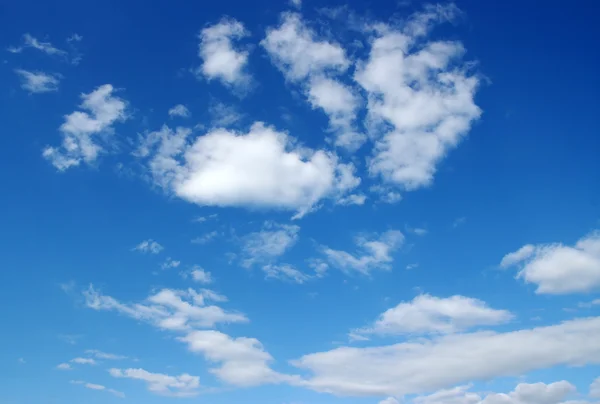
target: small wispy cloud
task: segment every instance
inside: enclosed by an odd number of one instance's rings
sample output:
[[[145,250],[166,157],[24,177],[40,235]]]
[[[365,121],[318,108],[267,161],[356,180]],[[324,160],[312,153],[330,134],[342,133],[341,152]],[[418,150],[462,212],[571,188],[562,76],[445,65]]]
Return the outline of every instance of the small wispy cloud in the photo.
[[[151,239],[149,239],[141,242],[136,246],[133,249],[133,251],[139,251],[143,253],[146,253],[157,254],[159,253],[165,248],[157,242]]]
[[[21,78],[21,88],[22,88],[30,93],[45,93],[58,91],[58,88],[60,80],[60,76],[55,74],[50,74],[38,71],[29,71],[22,69],[15,69],[15,73]]]

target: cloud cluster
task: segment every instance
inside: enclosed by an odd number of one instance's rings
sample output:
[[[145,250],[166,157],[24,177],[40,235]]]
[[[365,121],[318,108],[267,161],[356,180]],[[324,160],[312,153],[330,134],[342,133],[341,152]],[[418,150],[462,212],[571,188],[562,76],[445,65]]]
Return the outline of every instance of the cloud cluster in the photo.
[[[65,116],[65,121],[60,128],[62,135],[62,144],[58,147],[47,146],[43,151],[43,156],[47,159],[60,171],[64,171],[83,162],[89,164],[93,163],[104,149],[101,144],[113,133],[113,124],[118,121],[123,121],[127,118],[126,109],[127,105],[124,100],[114,95],[115,90],[112,85],[107,84],[99,87],[90,93],[80,95],[83,101],[80,107],[83,111],[77,111]]]
[[[329,351],[310,354],[293,361],[293,365],[311,372],[313,376],[304,381],[305,386],[318,391],[341,395],[398,397],[407,394],[425,393],[471,381],[488,380],[498,377],[520,375],[533,370],[561,365],[574,366],[600,363],[600,340],[589,336],[600,332],[600,317],[567,321],[556,325],[505,332],[481,332],[445,335],[429,339],[417,339],[390,345],[361,348],[341,347]]]
[[[224,84],[239,89],[249,84],[251,78],[244,70],[248,60],[248,52],[234,47],[233,42],[249,35],[243,24],[236,20],[232,19],[223,19],[218,23],[203,29],[200,34],[199,56],[203,61],[202,65],[197,69],[197,74],[202,75],[209,80],[216,79],[220,80]]]
[[[354,334],[398,335],[439,334],[448,334],[462,331],[479,326],[487,326],[500,324],[510,321],[514,316],[506,310],[499,310],[491,308],[484,302],[480,300],[463,296],[457,295],[446,298],[441,298],[425,294],[417,296],[411,302],[403,302],[381,314],[372,326],[354,331]]]
[[[517,266],[519,270],[517,277],[528,283],[532,283],[537,286],[536,293],[543,294],[563,294],[587,292],[600,288],[600,231],[595,231],[583,237],[572,246],[568,246],[558,243],[552,244],[526,245],[515,251],[504,256],[500,264],[502,268]]]
[[[327,261],[331,266],[336,267],[346,272],[356,272],[368,275],[374,270],[390,270],[390,264],[393,260],[391,253],[397,249],[404,241],[404,237],[402,233],[396,230],[389,230],[373,238],[365,236],[357,237],[355,241],[359,251],[354,254],[345,251],[324,247],[323,252]]]

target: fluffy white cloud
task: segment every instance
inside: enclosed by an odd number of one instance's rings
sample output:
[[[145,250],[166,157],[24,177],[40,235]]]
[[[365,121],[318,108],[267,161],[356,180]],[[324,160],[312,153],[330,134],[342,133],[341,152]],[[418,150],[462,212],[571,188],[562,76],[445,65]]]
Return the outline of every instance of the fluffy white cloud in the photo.
[[[232,19],[223,19],[218,23],[202,30],[200,34],[199,56],[203,59],[203,63],[197,71],[197,74],[201,74],[208,79],[217,79],[229,86],[239,87],[247,85],[250,81],[250,77],[244,70],[248,60],[248,52],[234,48],[233,41],[241,39],[249,34],[244,27],[242,23]]]
[[[115,90],[112,85],[108,84],[99,87],[90,93],[81,95],[83,101],[80,108],[88,112],[77,111],[65,116],[65,121],[60,128],[63,136],[62,145],[58,147],[46,147],[43,151],[43,156],[51,162],[59,171],[63,171],[73,166],[77,166],[83,161],[89,164],[94,162],[103,149],[100,143],[113,133],[113,124],[118,121],[123,121],[127,118],[126,111],[126,102],[113,94]]]
[[[389,265],[393,260],[391,253],[403,243],[404,237],[401,232],[395,230],[391,230],[383,233],[372,239],[364,236],[357,237],[355,242],[360,251],[358,254],[352,254],[345,251],[335,250],[328,247],[323,247],[323,252],[331,265],[339,268],[344,271],[349,272],[355,271],[367,275],[372,271],[378,269],[386,270],[391,269]]]
[[[31,93],[41,93],[57,91],[60,80],[60,76],[51,74],[44,73],[39,71],[33,72],[21,69],[16,69],[15,71],[20,77],[22,82],[21,87]]]
[[[276,383],[293,380],[288,376],[282,375],[272,370],[268,364],[274,359],[263,348],[262,344],[256,339],[243,337],[235,338],[214,330],[194,331],[179,339],[187,344],[190,351],[203,354],[206,359],[212,362],[218,362],[220,366],[209,370],[219,378],[229,384],[240,386],[253,386],[268,383]]]
[[[296,283],[301,284],[313,278],[311,276],[304,273],[300,271],[292,266],[288,264],[269,264],[262,267],[263,271],[265,274],[267,279],[269,278],[278,279],[286,281],[291,281]]]
[[[425,42],[424,37],[434,23],[451,18],[455,8],[431,7],[424,13],[414,15],[405,25],[403,31],[380,23],[376,28],[368,59],[358,64],[354,78],[366,92],[368,97],[367,110],[371,135],[377,139],[373,155],[369,162],[369,170],[372,175],[381,176],[388,184],[395,184],[409,191],[431,184],[438,162],[461,141],[481,112],[473,100],[480,79],[468,74],[468,66],[460,63],[465,50],[460,42],[441,41]]]
[[[148,387],[148,390],[155,394],[172,397],[191,397],[196,396],[199,392],[200,384],[199,377],[190,375],[186,373],[177,376],[173,376],[157,373],[152,373],[140,368],[134,369],[135,368],[123,369],[111,368],[109,371],[110,375],[116,378],[126,378],[145,381]]]
[[[300,84],[312,107],[316,109],[321,109],[328,115],[330,123],[330,130],[336,133],[335,145],[355,151],[367,138],[356,130],[354,123],[360,100],[353,90],[334,75],[345,72],[350,64],[342,47],[336,42],[319,39],[316,33],[304,23],[298,13],[283,13],[280,26],[268,30],[265,38],[261,43],[270,55],[272,61],[282,72],[287,80]]]
[[[590,397],[596,398],[600,398],[600,377],[597,377],[591,384],[589,393]]]
[[[440,336],[432,339],[421,339],[392,345],[363,348],[342,347],[329,351],[306,355],[292,363],[297,366],[311,371],[314,375],[302,383],[306,386],[319,391],[343,395],[382,396],[398,396],[433,391],[469,381],[488,380],[496,377],[520,375],[533,370],[561,365],[572,366],[600,363],[600,339],[589,337],[600,332],[600,317],[570,320],[557,325],[499,333],[492,331]]]
[[[164,247],[157,242],[151,239],[148,239],[141,242],[136,246],[132,249],[135,251],[139,251],[145,253],[157,254],[161,252],[164,248]]]
[[[173,192],[181,198],[200,205],[257,207],[296,210],[298,217],[307,213],[324,197],[338,198],[359,184],[360,180],[354,176],[354,167],[350,164],[339,163],[336,156],[321,150],[316,151],[297,145],[295,139],[261,123],[255,123],[246,134],[220,129],[215,129],[197,138],[190,146],[185,143],[190,131],[180,128],[175,132],[164,126],[161,131],[151,133],[144,139],[137,155],[141,157],[150,156],[149,167],[155,182],[164,188]]]
[[[195,266],[190,273],[191,276],[194,281],[203,284],[209,284],[213,281],[211,273],[198,266]]]
[[[243,252],[246,257],[243,262],[244,267],[249,267],[258,262],[268,262],[276,258],[281,256],[296,243],[300,227],[295,225],[284,225],[271,222],[267,222],[261,231],[251,233],[244,237],[242,248]]]
[[[600,288],[600,231],[595,231],[582,238],[572,247],[557,243],[553,244],[525,245],[515,252],[507,254],[501,261],[501,267],[519,266],[520,270],[517,277],[525,280],[525,282],[537,285],[536,293],[543,294],[565,294],[591,291]]]
[[[186,106],[182,104],[178,104],[171,108],[170,108],[168,112],[169,116],[174,117],[181,117],[186,118],[190,116],[191,115],[189,110]]]
[[[492,309],[483,301],[476,299],[457,295],[446,298],[434,297],[426,294],[415,297],[411,302],[403,302],[381,314],[371,327],[353,331],[353,333],[364,334],[391,335],[441,333],[454,333],[478,326],[496,325],[510,321],[514,317],[509,311]]]
[[[211,328],[220,323],[227,323],[248,322],[247,318],[241,313],[226,311],[216,305],[207,305],[205,300],[210,300],[214,295],[188,289],[188,291],[168,289],[163,289],[155,294],[148,297],[144,303],[134,303],[130,304],[122,303],[111,297],[100,294],[91,286],[84,294],[87,307],[97,310],[115,311],[138,320],[142,320],[162,329],[177,331],[184,331],[197,328]]]
[[[396,399],[393,397],[389,397],[385,399],[380,401],[379,404],[400,404],[400,402]]]
[[[121,398],[125,398],[125,394],[122,392],[113,389],[107,388],[105,386],[97,384],[90,383],[83,381],[72,380],[70,383],[84,386],[86,388],[93,390],[101,391],[105,391],[114,395]]]

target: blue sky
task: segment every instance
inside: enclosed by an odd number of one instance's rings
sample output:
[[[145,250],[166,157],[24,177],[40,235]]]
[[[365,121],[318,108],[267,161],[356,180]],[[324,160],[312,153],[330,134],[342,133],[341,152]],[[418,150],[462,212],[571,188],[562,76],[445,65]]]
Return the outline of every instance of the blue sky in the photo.
[[[153,403],[184,402],[287,404],[315,403],[518,404],[596,403],[600,395],[600,215],[600,169],[598,127],[598,29],[592,2],[485,2],[465,0],[454,3],[382,2],[303,2],[167,2],[118,1],[3,4],[0,16],[1,215],[4,270],[0,272],[1,312],[0,403]]]

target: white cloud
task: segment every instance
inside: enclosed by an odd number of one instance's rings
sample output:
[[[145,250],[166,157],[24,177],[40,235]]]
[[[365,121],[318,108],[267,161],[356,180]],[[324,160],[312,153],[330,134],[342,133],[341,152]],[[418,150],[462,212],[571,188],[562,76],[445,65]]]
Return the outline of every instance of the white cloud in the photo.
[[[200,34],[199,55],[203,60],[203,64],[198,68],[197,73],[202,75],[209,80],[218,79],[224,84],[238,88],[249,85],[250,77],[245,71],[248,59],[248,52],[234,47],[233,42],[249,35],[243,24],[233,19],[223,19],[218,23],[202,30]]]
[[[39,71],[33,72],[21,69],[16,69],[15,71],[20,77],[22,81],[21,87],[31,93],[41,93],[57,91],[60,79],[58,75],[47,74]]]
[[[426,42],[424,37],[434,23],[448,19],[454,13],[447,7],[430,8],[424,13],[414,15],[401,32],[383,24],[377,25],[368,60],[358,63],[354,78],[367,93],[368,126],[373,137],[377,139],[373,155],[369,162],[369,171],[373,175],[382,177],[385,182],[396,185],[406,190],[411,190],[430,185],[433,180],[437,164],[459,143],[469,130],[472,122],[480,116],[481,112],[474,102],[474,97],[479,81],[477,77],[469,74],[466,65],[460,63],[465,50],[461,43],[448,41]]]
[[[199,392],[200,384],[199,377],[190,375],[186,373],[177,376],[173,376],[157,373],[152,373],[140,368],[136,369],[131,368],[127,369],[110,368],[109,371],[110,375],[116,378],[126,378],[145,381],[150,392],[160,395],[174,397],[191,397],[196,396]]]
[[[155,183],[173,192],[179,197],[203,206],[226,206],[274,208],[295,210],[297,218],[307,213],[323,198],[338,198],[359,184],[360,180],[354,176],[354,167],[350,164],[339,163],[337,157],[330,153],[300,147],[293,138],[261,123],[255,123],[246,134],[220,129],[215,129],[198,138],[188,147],[184,141],[191,131],[180,128],[175,133],[166,127],[149,135],[143,143],[160,143],[158,149],[150,158],[149,167]],[[150,155],[150,148],[146,147],[146,156]],[[183,155],[183,162],[177,158]]]
[[[79,357],[72,359],[70,362],[78,364],[87,365],[95,365],[97,364],[95,360],[91,358],[86,358]]]
[[[122,392],[113,389],[107,388],[106,387],[102,385],[85,382],[86,381],[71,380],[70,383],[84,386],[86,388],[93,390],[101,391],[105,391],[114,395],[121,398],[125,398],[125,394]]]
[[[393,397],[389,397],[385,399],[380,401],[379,404],[400,404],[400,402],[396,399]]]
[[[175,331],[184,331],[197,328],[211,328],[220,323],[229,323],[248,322],[247,318],[241,313],[226,311],[216,305],[207,305],[205,300],[210,300],[210,296],[206,296],[191,289],[183,290],[163,289],[147,298],[144,303],[122,303],[111,297],[102,295],[91,286],[84,294],[87,307],[97,310],[115,311],[132,318],[147,322],[158,328]]]
[[[40,51],[49,55],[66,56],[67,52],[63,50],[59,49],[55,47],[49,42],[43,42],[34,37],[28,33],[23,35],[23,47],[27,47],[36,49]],[[15,49],[23,49],[21,48],[12,48]],[[21,51],[16,52],[12,53],[17,53]]]
[[[139,251],[145,253],[157,254],[161,252],[164,248],[164,247],[157,242],[151,239],[148,239],[141,242],[136,246],[132,249],[135,251]]]
[[[186,118],[190,116],[190,112],[186,106],[182,104],[179,104],[169,109],[168,113],[170,117],[179,117]]]
[[[315,38],[315,33],[306,26],[298,13],[284,13],[279,27],[268,29],[265,39],[260,43],[270,55],[273,62],[285,75],[288,80],[297,81],[308,78],[311,74],[330,71],[343,72],[348,68],[349,62],[342,47],[336,43],[325,41],[320,41]]]
[[[199,236],[191,240],[191,243],[198,244],[204,244],[208,243],[217,237],[220,234],[216,231],[210,231],[212,232],[208,232],[201,236]]]
[[[266,278],[281,279],[279,280],[291,281],[295,283],[302,284],[308,280],[312,279],[312,277],[300,271],[292,266],[288,264],[270,264],[263,266],[263,272],[266,274]]]
[[[113,124],[118,121],[123,121],[127,118],[126,111],[127,103],[113,94],[115,90],[112,85],[108,84],[99,87],[90,93],[81,95],[83,101],[80,108],[89,112],[77,111],[65,116],[65,121],[60,127],[63,137],[62,145],[58,147],[46,147],[43,151],[43,156],[51,162],[59,171],[63,171],[73,166],[77,166],[83,161],[89,164],[93,163],[104,149],[99,143],[113,133]]]
[[[70,364],[66,363],[62,363],[58,365],[57,365],[56,369],[61,370],[72,370],[72,368]]]
[[[367,198],[364,194],[351,194],[349,195],[341,198],[336,201],[336,204],[341,205],[364,205],[365,202]]]
[[[329,351],[306,355],[292,364],[311,371],[314,376],[304,382],[305,386],[320,391],[343,395],[379,396],[398,396],[432,391],[468,381],[489,380],[497,377],[521,375],[534,370],[561,365],[574,366],[600,363],[600,339],[588,337],[600,333],[600,317],[568,321],[557,325],[499,333],[491,331],[441,336],[431,339],[419,339],[392,345],[363,348],[342,347]],[[370,377],[365,380],[365,373]]]
[[[91,355],[97,358],[97,359],[106,360],[121,360],[129,358],[126,356],[114,354],[103,352],[99,350],[94,349],[90,349],[85,351],[86,354]]]
[[[190,273],[191,276],[194,281],[203,284],[209,284],[213,282],[212,276],[211,273],[198,266],[194,266],[194,267]]]
[[[600,377],[597,377],[591,384],[589,393],[590,397],[596,398],[600,398]]]
[[[300,83],[311,106],[316,109],[321,109],[329,116],[330,130],[336,134],[335,145],[355,151],[366,139],[365,135],[358,133],[354,124],[356,117],[357,110],[361,103],[359,98],[352,88],[332,76],[345,72],[350,64],[346,57],[344,49],[337,43],[330,41],[318,39],[316,33],[303,22],[299,14],[295,13],[283,13],[280,26],[268,30],[265,38],[261,43],[270,55],[272,61],[282,72],[288,81]]]
[[[296,7],[294,8],[300,9],[302,5],[302,0],[289,0],[291,6]]]
[[[511,266],[519,266],[520,270],[517,277],[525,280],[525,282],[537,285],[536,293],[543,294],[565,294],[583,292],[588,292],[600,288],[600,231],[595,231],[583,237],[573,246],[567,246],[559,243],[553,244],[525,245],[515,252],[507,254],[502,260],[500,265],[505,268]]]
[[[204,216],[199,216],[193,219],[194,222],[201,223],[205,222],[212,219],[215,219],[219,216],[216,214],[210,214],[212,215]]]
[[[514,316],[508,311],[492,309],[481,300],[457,295],[446,298],[434,297],[426,294],[417,296],[411,302],[403,302],[381,314],[372,326],[362,329],[353,331],[352,333],[386,335],[419,334],[439,333],[443,334],[463,331],[478,326],[486,326],[500,324],[510,321]]]
[[[335,250],[328,247],[323,247],[323,252],[331,265],[339,268],[344,271],[349,272],[355,271],[360,273],[367,274],[374,270],[379,269],[387,270],[391,268],[389,265],[393,260],[391,253],[403,243],[404,237],[401,232],[394,230],[389,230],[372,239],[362,236],[356,238],[355,242],[360,251],[358,255],[339,250]]]
[[[256,263],[263,262],[269,262],[276,258],[281,256],[295,244],[298,238],[298,233],[301,227],[294,225],[284,225],[271,222],[266,222],[262,230],[246,235],[243,239],[242,249],[245,256],[243,263],[244,267],[249,267]]]
[[[188,344],[189,351],[201,353],[210,361],[220,363],[219,367],[210,369],[211,373],[215,374],[218,378],[230,384],[240,386],[254,386],[267,383],[277,383],[291,379],[275,372],[267,365],[274,359],[263,348],[262,344],[257,339],[244,337],[234,338],[214,330],[207,331],[195,331],[179,339]]]
[[[80,35],[76,33],[73,34],[67,38],[67,42],[80,42],[83,40],[83,36]]]
[[[161,265],[161,269],[165,270],[179,267],[179,266],[181,262],[177,260],[173,260],[171,257],[168,257]]]

